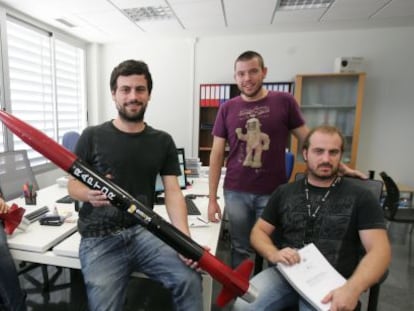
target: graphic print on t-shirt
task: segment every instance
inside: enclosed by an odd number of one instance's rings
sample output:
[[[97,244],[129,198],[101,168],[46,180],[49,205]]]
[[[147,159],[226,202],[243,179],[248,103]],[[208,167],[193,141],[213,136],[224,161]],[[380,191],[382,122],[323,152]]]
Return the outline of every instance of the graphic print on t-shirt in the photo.
[[[243,166],[254,168],[262,168],[262,152],[269,150],[270,140],[269,136],[265,133],[261,132],[261,122],[256,116],[270,113],[268,107],[256,107],[252,109],[240,110],[240,119],[246,119],[245,127],[247,132],[243,133],[243,128],[236,128],[235,131],[238,139],[245,142],[245,156],[243,162]]]

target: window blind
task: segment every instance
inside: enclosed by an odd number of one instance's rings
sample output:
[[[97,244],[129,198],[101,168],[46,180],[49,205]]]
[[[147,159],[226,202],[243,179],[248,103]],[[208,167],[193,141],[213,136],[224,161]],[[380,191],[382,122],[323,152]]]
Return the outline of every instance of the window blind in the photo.
[[[9,18],[7,22],[7,42],[11,112],[17,117],[30,124],[58,142],[61,142],[62,135],[67,131],[74,130],[80,132],[86,123],[85,117],[84,62],[84,50],[58,39],[54,39],[51,33]],[[33,150],[13,134],[13,150],[24,149],[28,150],[29,159],[33,167],[50,162],[40,154]]]

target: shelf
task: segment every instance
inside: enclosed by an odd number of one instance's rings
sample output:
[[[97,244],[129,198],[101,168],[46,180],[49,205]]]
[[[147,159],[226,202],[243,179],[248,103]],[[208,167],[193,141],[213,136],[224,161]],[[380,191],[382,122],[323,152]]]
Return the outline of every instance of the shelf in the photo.
[[[343,161],[351,168],[355,168],[356,163],[363,98],[365,82],[365,73],[354,73],[340,74],[336,73],[334,74],[309,74],[296,76],[295,97],[300,106],[302,112],[309,128],[324,124],[329,124],[338,127],[342,132],[346,140]],[[306,168],[306,164],[303,162],[301,150],[298,150],[298,143],[296,139],[292,139],[291,151],[295,154],[296,160],[294,169],[292,176],[299,172],[303,172]]]

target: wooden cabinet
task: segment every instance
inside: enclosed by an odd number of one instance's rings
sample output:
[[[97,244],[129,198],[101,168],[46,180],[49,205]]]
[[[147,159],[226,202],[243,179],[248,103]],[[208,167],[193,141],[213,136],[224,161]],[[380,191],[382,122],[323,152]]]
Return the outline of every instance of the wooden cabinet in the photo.
[[[305,74],[296,76],[295,91],[295,97],[301,107],[306,123],[309,128],[324,124],[329,124],[338,127],[342,132],[345,138],[345,150],[343,156],[343,162],[350,167],[355,169],[359,139],[360,125],[365,83],[365,73],[338,73],[336,74]],[[303,172],[305,169],[301,150],[298,150],[298,144],[296,139],[292,139],[292,150],[295,155],[296,161],[292,179],[297,172]]]
[[[200,84],[199,119],[199,144],[198,155],[203,166],[209,166],[209,159],[213,140],[212,131],[217,113],[221,104],[234,97],[239,95],[240,93],[236,84]],[[269,90],[287,92],[293,93],[293,82],[269,82],[262,85]]]

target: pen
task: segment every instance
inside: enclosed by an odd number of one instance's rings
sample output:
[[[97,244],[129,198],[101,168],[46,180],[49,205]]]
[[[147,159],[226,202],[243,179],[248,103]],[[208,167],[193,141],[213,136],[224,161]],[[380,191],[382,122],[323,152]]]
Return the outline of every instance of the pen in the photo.
[[[208,221],[206,221],[200,217],[197,217],[197,219],[206,224],[208,224]]]

